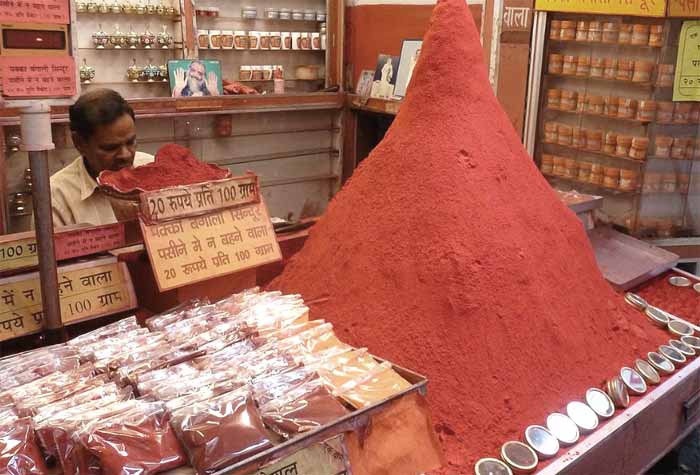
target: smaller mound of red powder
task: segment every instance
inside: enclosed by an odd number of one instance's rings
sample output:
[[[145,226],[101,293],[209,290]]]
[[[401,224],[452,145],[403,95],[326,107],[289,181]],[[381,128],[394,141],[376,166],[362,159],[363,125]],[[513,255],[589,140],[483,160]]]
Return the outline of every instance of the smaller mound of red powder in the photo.
[[[98,181],[101,185],[110,187],[121,193],[129,193],[137,191],[151,191],[174,186],[187,185],[199,183],[226,178],[230,176],[229,171],[216,165],[205,163],[196,158],[190,149],[175,144],[169,144],[163,146],[157,151],[154,162],[134,168],[125,168],[116,172],[107,170],[100,173]]]

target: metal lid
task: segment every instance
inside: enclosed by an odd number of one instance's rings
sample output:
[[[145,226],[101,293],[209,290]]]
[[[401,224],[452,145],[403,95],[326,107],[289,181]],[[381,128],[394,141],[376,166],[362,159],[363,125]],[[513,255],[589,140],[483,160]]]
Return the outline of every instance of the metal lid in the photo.
[[[661,345],[659,348],[659,352],[673,363],[676,364],[682,364],[686,362],[686,357],[682,353],[670,346],[666,345]]]
[[[538,455],[540,459],[545,459],[554,457],[559,450],[559,443],[556,437],[545,428],[537,425],[530,425],[525,431],[525,437],[526,441],[534,450]]]
[[[650,364],[661,374],[667,375],[672,374],[675,370],[675,365],[667,358],[661,354],[656,352],[648,352],[647,358]]]
[[[694,331],[689,325],[683,322],[676,320],[670,320],[667,325],[669,330],[673,333],[680,336],[693,336]]]
[[[497,459],[489,458],[483,458],[476,463],[474,470],[475,475],[513,475],[513,473],[509,467],[503,462]]]
[[[657,326],[664,327],[668,324],[670,319],[666,313],[656,307],[649,305],[645,311],[646,316]]]
[[[611,398],[603,391],[597,388],[592,388],[587,390],[586,395],[586,402],[600,418],[610,418],[614,413],[615,407]]]
[[[638,372],[631,368],[627,367],[623,367],[620,371],[620,376],[623,382],[628,389],[632,394],[640,395],[645,393],[647,390],[647,385],[644,379]]]
[[[597,428],[599,422],[598,417],[594,411],[587,405],[579,401],[573,401],[568,404],[566,409],[567,414],[580,429],[583,434],[591,432]]]
[[[546,424],[548,429],[558,440],[562,446],[574,445],[579,439],[579,431],[575,422],[569,417],[560,413],[552,413],[547,418],[547,422]]]
[[[680,338],[681,342],[685,343],[687,345],[696,350],[700,350],[700,338],[693,336],[681,336]]]
[[[634,293],[629,292],[625,294],[625,301],[629,304],[638,309],[643,311],[649,306],[645,299]]]
[[[660,381],[660,376],[656,369],[650,364],[646,361],[638,358],[635,362],[635,368],[641,375],[649,385],[657,385]]]
[[[669,283],[674,286],[679,287],[687,287],[691,286],[691,282],[688,278],[681,276],[673,276],[669,278]]]
[[[529,446],[519,441],[511,441],[504,443],[501,449],[501,457],[512,470],[514,474],[518,475],[531,473],[535,471],[539,460],[534,450]]]
[[[612,400],[616,407],[625,408],[629,406],[629,394],[624,384],[619,376],[617,376],[607,381],[607,390],[608,394]]]
[[[680,352],[686,356],[696,356],[696,351],[694,348],[682,341],[676,340],[670,340],[669,345]]]

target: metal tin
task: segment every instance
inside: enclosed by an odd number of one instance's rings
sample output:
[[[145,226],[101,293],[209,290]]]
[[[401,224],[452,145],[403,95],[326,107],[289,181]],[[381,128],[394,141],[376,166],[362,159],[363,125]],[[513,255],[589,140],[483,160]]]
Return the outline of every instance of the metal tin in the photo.
[[[598,416],[605,419],[610,418],[614,413],[615,407],[611,398],[603,391],[597,388],[589,388],[586,393],[586,402]]]
[[[695,349],[689,345],[681,341],[677,340],[670,340],[669,345],[687,357],[693,356],[697,355]]]
[[[659,348],[659,352],[668,359],[675,365],[680,365],[684,364],[687,360],[685,356],[680,352],[672,347],[667,345],[661,345]]]
[[[689,287],[691,286],[691,282],[688,278],[681,276],[673,276],[669,278],[669,283],[674,286],[679,287]]]
[[[612,400],[616,407],[624,409],[629,406],[629,394],[624,384],[619,376],[615,376],[617,377],[608,380],[606,389],[608,394]]]
[[[666,313],[660,309],[656,307],[649,305],[645,310],[646,315],[656,326],[664,327],[668,324],[670,319]]]
[[[631,393],[636,395],[640,395],[644,394],[647,390],[647,385],[645,381],[641,375],[635,370],[631,368],[627,367],[623,367],[620,371],[620,376],[623,382],[628,389]]]
[[[525,429],[525,439],[528,444],[537,454],[540,459],[547,459],[555,456],[559,450],[559,443],[555,436],[549,432],[546,428],[538,425],[531,425]]]
[[[573,401],[568,404],[566,408],[567,414],[579,428],[582,434],[590,433],[597,428],[599,422],[598,417],[594,411],[587,405],[579,401]]]
[[[475,475],[513,475],[513,473],[509,467],[503,462],[497,459],[489,458],[483,458],[478,461],[475,466],[474,471]]]
[[[646,361],[638,358],[635,362],[635,368],[649,385],[655,385],[660,383],[660,376],[658,372],[650,363]]]
[[[625,294],[625,300],[627,303],[640,310],[643,311],[649,306],[646,300],[634,293],[629,292]]]
[[[656,352],[648,352],[647,358],[649,362],[660,374],[664,375],[668,375],[672,374],[675,370],[675,365],[667,358],[661,354]]]
[[[700,338],[693,336],[683,336],[679,338],[682,342],[686,344],[692,348],[696,350],[700,350]]]
[[[534,450],[527,445],[519,441],[508,441],[501,448],[501,457],[516,475],[521,475],[533,473],[536,469],[539,460]]]
[[[670,320],[667,325],[669,330],[673,333],[680,336],[693,336],[694,331],[689,325],[683,322],[676,320]]]
[[[569,446],[575,444],[578,440],[580,435],[578,427],[574,421],[569,417],[560,413],[552,413],[547,418],[546,424],[548,429],[558,440],[562,446]]]

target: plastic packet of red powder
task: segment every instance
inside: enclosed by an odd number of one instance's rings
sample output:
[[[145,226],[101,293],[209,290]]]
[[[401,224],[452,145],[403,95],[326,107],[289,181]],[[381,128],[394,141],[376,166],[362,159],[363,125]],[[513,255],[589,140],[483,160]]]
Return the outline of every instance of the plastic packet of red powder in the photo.
[[[348,414],[348,410],[333,396],[320,379],[315,379],[303,384],[292,390],[287,394],[264,405],[259,408],[265,425],[283,437],[290,438],[307,431],[313,430],[336,421]]]
[[[364,375],[352,380],[345,382],[342,386],[336,387],[332,386],[335,394],[356,408],[363,408],[384,400],[410,388],[411,384],[399,375],[392,367],[390,363],[384,362],[371,369]]]
[[[317,373],[311,369],[304,367],[300,367],[293,370],[256,379],[251,383],[253,392],[255,399],[259,406],[263,406],[271,401],[279,398],[290,392],[293,389],[300,386],[305,383],[318,378]]]
[[[131,397],[133,390],[131,387],[120,388],[113,382],[107,382],[106,384],[95,386],[91,388],[73,395],[69,397],[37,409],[33,419],[38,424],[61,412],[74,407],[91,402],[91,401],[104,400],[109,397],[115,397],[119,396],[127,399]]]
[[[146,328],[136,328],[131,330],[120,333],[107,336],[102,339],[76,347],[78,350],[81,357],[81,361],[86,362],[86,361],[93,362],[97,361],[101,351],[107,348],[112,348],[116,350],[119,346],[121,342],[129,342],[146,337],[152,333]]]
[[[0,391],[6,391],[13,388],[27,384],[54,373],[65,372],[75,369],[80,365],[80,359],[77,353],[65,355],[58,355],[48,354],[38,358],[26,361],[15,369],[10,369],[0,375]]]
[[[245,385],[245,379],[239,377],[240,373],[237,368],[232,368],[228,370],[218,371],[206,371],[194,376],[187,380],[179,380],[165,381],[158,385],[153,387],[149,393],[153,398],[165,401],[169,401],[190,394],[208,389],[212,389],[224,385],[228,385],[230,390]]]
[[[172,412],[194,404],[213,399],[223,394],[231,392],[246,385],[239,380],[233,379],[219,381],[197,389],[181,396],[165,402],[167,409]]]
[[[35,435],[31,419],[27,418],[20,419],[14,418],[8,418],[0,422],[0,473],[10,475],[48,475],[48,470],[44,462],[42,454],[35,441]]]
[[[161,384],[176,381],[186,381],[201,373],[201,368],[192,361],[188,361],[180,364],[139,374],[135,378],[135,385],[138,391],[141,396],[146,396],[150,394],[154,388]]]
[[[186,463],[186,458],[169,423],[169,415],[160,401],[151,403],[141,403],[131,410],[106,419],[89,424],[77,431],[74,436],[90,454],[98,460],[102,475],[149,475],[176,468]]]
[[[289,338],[326,323],[322,318],[318,320],[311,320],[298,323],[293,323],[281,328],[262,334],[252,340],[259,346],[262,346],[269,343],[275,344],[273,343]]]
[[[210,304],[209,300],[205,298],[206,299],[193,299],[159,314],[152,316],[145,321],[145,324],[148,329],[152,331],[156,331],[161,330],[173,322],[190,318],[189,315],[196,309]]]
[[[355,349],[322,359],[315,362],[306,362],[309,366],[317,370],[320,376],[329,384],[336,389],[349,381],[356,380],[365,376],[373,369],[379,366],[372,356],[368,354],[366,349]]]
[[[134,315],[99,328],[95,330],[72,339],[67,342],[68,345],[80,349],[80,348],[98,341],[121,333],[125,333],[140,328]]]
[[[274,350],[265,352],[255,351],[244,355],[236,364],[243,372],[253,379],[281,373],[294,369],[298,366],[292,357],[285,352],[280,351]]]
[[[164,345],[159,349],[154,349],[152,353],[139,361],[122,366],[117,370],[115,378],[122,384],[130,384],[134,385],[140,375],[155,370],[177,365],[205,355],[206,351],[192,348],[190,344],[180,347],[173,347],[169,345]]]
[[[234,343],[212,354],[196,360],[197,363],[204,367],[230,366],[232,361],[236,361],[255,350],[255,345],[249,339]]]
[[[31,396],[17,400],[15,405],[21,416],[29,417],[35,415],[39,409],[43,408],[51,404],[81,393],[93,388],[104,385],[108,380],[105,374],[103,376],[72,381],[54,391],[42,394]]]
[[[174,412],[171,423],[188,456],[190,462],[199,475],[211,474],[217,470],[241,461],[269,448],[273,445],[268,432],[264,426],[251,394],[247,387],[221,395],[208,401],[196,403]]]

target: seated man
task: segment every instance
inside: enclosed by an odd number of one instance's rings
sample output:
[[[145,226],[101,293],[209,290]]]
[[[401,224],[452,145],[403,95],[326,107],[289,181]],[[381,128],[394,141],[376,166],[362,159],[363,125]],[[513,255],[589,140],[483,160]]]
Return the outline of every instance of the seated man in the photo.
[[[116,218],[108,197],[99,191],[96,178],[103,169],[116,171],[126,167],[139,166],[153,161],[154,156],[136,151],[136,133],[133,108],[116,92],[109,89],[97,89],[84,93],[69,109],[70,127],[73,143],[81,155],[70,164],[50,178],[53,221],[55,227],[78,224],[102,225],[117,222]]]

